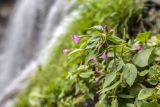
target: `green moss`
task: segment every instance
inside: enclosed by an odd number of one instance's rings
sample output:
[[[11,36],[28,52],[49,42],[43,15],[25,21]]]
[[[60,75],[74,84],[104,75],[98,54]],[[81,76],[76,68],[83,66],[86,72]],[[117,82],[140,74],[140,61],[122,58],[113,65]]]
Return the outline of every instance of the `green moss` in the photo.
[[[85,1],[81,1],[83,8],[80,13],[80,17],[73,22],[68,29],[66,34],[64,35],[57,41],[56,46],[53,46],[53,49],[51,49],[49,59],[47,64],[44,68],[40,66],[35,77],[31,80],[30,84],[27,89],[18,96],[19,101],[17,102],[15,106],[18,107],[44,107],[45,104],[47,104],[47,107],[53,106],[54,101],[51,101],[53,97],[57,98],[59,94],[60,88],[65,88],[67,89],[69,87],[56,87],[59,86],[65,86],[62,84],[64,84],[63,80],[67,72],[70,68],[66,67],[66,55],[63,55],[63,50],[64,48],[68,48],[74,46],[71,40],[71,35],[75,34],[78,35],[83,35],[87,34],[87,29],[93,26],[94,25],[106,25],[110,28],[114,28],[119,36],[123,33],[123,32],[125,28],[126,32],[130,31],[130,28],[133,22],[138,20],[141,13],[143,7],[143,3],[138,3],[134,4],[136,0],[89,0]],[[50,97],[45,98],[35,99],[33,98],[32,94],[37,92],[37,89],[39,90],[38,93],[41,95],[45,95]],[[31,104],[31,100],[35,101],[35,103],[39,103],[39,106],[35,106]],[[64,107],[62,106],[58,105],[60,106],[58,107]],[[141,31],[141,29],[138,30]]]

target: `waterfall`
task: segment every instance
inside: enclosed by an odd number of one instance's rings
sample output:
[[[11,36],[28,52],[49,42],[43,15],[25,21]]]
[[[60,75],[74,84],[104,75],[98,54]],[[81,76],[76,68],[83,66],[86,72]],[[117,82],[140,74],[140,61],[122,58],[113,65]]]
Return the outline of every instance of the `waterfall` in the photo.
[[[14,96],[18,93],[16,92],[18,92],[26,87],[26,83],[29,78],[34,76],[34,74],[39,65],[44,66],[42,65],[46,65],[48,59],[50,54],[50,51],[49,51],[57,41],[59,37],[60,36],[66,33],[67,32],[67,28],[72,24],[72,22],[78,18],[79,18],[79,11],[75,11],[77,10],[74,11],[64,18],[61,22],[55,29],[54,31],[53,29],[53,33],[51,39],[52,40],[49,40],[47,45],[46,46],[40,53],[39,57],[27,66],[26,69],[24,69],[22,74],[10,84],[4,92],[0,97],[0,107],[3,104],[7,104],[7,105],[3,107],[11,107],[10,104],[10,99],[11,101],[11,106],[12,104]]]
[[[43,27],[44,22],[46,14],[47,14],[48,8],[53,1],[51,0],[47,0],[49,2],[45,2],[46,0],[21,0],[17,5],[14,12],[13,16],[11,17],[11,21],[9,25],[4,39],[2,44],[3,50],[2,48],[3,52],[2,55],[3,59],[1,63],[0,72],[0,93],[11,80],[16,77],[25,66],[26,63],[35,56],[34,52],[38,51],[38,45],[42,46],[41,45],[41,43],[39,43],[40,39],[39,32]]]
[[[72,5],[70,5],[64,0],[20,0],[15,7],[13,14],[10,19],[10,23],[9,23],[7,31],[2,43],[2,48],[0,52],[0,95],[4,92],[5,88],[14,80],[19,77],[24,70],[23,69],[39,55],[39,53],[47,43],[47,42],[50,38],[52,32],[60,22],[63,18],[64,15],[67,14],[72,7]]]

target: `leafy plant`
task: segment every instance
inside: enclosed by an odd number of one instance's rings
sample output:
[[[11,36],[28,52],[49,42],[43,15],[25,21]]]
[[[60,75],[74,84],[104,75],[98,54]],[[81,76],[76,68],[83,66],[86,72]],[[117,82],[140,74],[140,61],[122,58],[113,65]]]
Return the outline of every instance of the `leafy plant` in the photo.
[[[71,48],[69,53],[67,54],[68,58],[66,58],[67,63],[66,65],[69,69],[66,75],[62,77],[63,79],[55,84],[55,86],[60,88],[54,88],[47,94],[38,95],[37,98],[44,98],[44,102],[43,105],[47,105],[46,101],[47,102],[50,95],[54,95],[53,101],[50,105],[57,107],[119,107],[159,107],[160,90],[159,81],[160,83],[159,74],[160,76],[159,67],[159,61],[156,60],[159,56],[155,50],[159,49],[160,46],[157,44],[151,47],[147,45],[148,39],[145,44],[138,41],[144,38],[138,36],[139,40],[135,39],[133,43],[131,43],[115,36],[114,30],[110,30],[106,33],[104,29],[103,32],[98,29],[96,31],[95,27],[91,27],[95,30],[90,32],[86,35],[81,36],[77,36],[80,37],[78,45],[74,38],[73,40],[75,43],[75,48]],[[154,56],[150,64],[150,56]],[[139,42],[138,46],[142,47],[137,49],[137,42]],[[139,61],[141,58],[141,62]]]
[[[80,3],[82,3],[82,9],[80,13],[80,17],[74,21],[67,31],[66,35],[60,38],[56,45],[51,50],[48,60],[47,65],[39,68],[36,76],[31,82],[28,88],[18,97],[19,101],[16,106],[28,107],[39,106],[48,106],[71,107],[75,105],[78,106],[85,106],[88,104],[93,107],[99,98],[101,96],[103,100],[103,95],[98,95],[96,92],[102,93],[101,89],[105,89],[109,88],[111,91],[115,89],[114,87],[120,86],[122,81],[126,82],[126,80],[120,80],[120,78],[124,77],[119,74],[122,70],[126,64],[123,60],[127,61],[129,65],[133,54],[127,51],[133,51],[131,45],[127,45],[126,41],[117,37],[122,37],[125,38],[128,36],[128,32],[132,31],[133,25],[134,22],[138,22],[139,17],[143,8],[143,2],[141,3],[136,1],[128,0],[88,0],[86,1],[80,0]],[[77,45],[73,44],[69,36],[73,34],[81,35],[82,39],[81,44]],[[40,98],[37,96],[34,104],[29,101],[34,99],[30,94],[38,90],[39,95],[46,96]],[[67,54],[70,56],[66,59],[67,55],[63,55],[62,50],[67,47],[72,47],[68,50],[73,52]],[[91,59],[96,59],[93,57],[97,57],[99,62],[95,67],[95,62],[92,62]],[[107,101],[99,101],[103,106],[111,104]],[[119,99],[113,98],[113,104],[114,106]],[[100,81],[102,88],[98,88],[100,84],[95,81]],[[108,82],[107,78],[112,78],[112,81]],[[93,66],[86,66],[82,66],[86,64],[90,64]],[[114,28],[114,32],[108,29],[110,28]],[[107,61],[103,61],[103,59],[107,56]],[[106,26],[99,26],[102,25],[109,25],[106,30]],[[132,96],[122,95],[120,96],[125,96],[133,98]],[[117,58],[117,54],[123,56]],[[96,72],[96,76],[93,72],[94,68]],[[102,81],[106,81],[106,83],[102,85]],[[81,63],[83,59],[86,62]],[[115,71],[114,77],[112,71]],[[87,94],[84,95],[83,96],[82,92]],[[93,26],[98,24],[98,26],[91,27]],[[138,32],[133,32],[132,35],[136,33]],[[77,94],[74,95],[75,90]],[[137,30],[141,31],[138,27]],[[75,72],[69,72],[73,70]],[[80,79],[84,79],[81,82]],[[37,103],[39,105],[33,105]],[[71,79],[70,82],[67,80]],[[125,6],[123,5],[125,1]],[[108,36],[106,39],[106,34]],[[150,44],[154,42],[151,41]],[[97,46],[95,50],[95,45]],[[107,73],[106,75],[102,73]],[[107,44],[105,43],[107,40]],[[113,76],[113,78],[109,76]],[[95,101],[92,100],[95,99]]]

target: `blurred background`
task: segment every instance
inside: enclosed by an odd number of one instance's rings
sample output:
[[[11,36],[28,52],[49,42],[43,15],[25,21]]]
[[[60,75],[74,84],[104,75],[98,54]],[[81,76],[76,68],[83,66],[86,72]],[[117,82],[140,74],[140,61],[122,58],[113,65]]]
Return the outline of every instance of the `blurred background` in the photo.
[[[69,2],[65,0],[0,0],[0,97],[2,93],[3,95],[7,90],[5,89],[11,89],[9,88],[5,88],[11,85],[12,88],[12,86],[14,81],[17,81],[17,78],[22,77],[19,75],[26,75],[27,78],[27,74],[22,74],[23,70],[27,69],[30,63],[37,59],[37,58],[46,45],[47,45],[53,36],[54,31],[56,30],[61,21],[62,20],[63,20],[65,16],[71,12],[72,8],[74,8],[75,4],[74,0],[71,1],[73,2]],[[32,69],[32,64],[31,67]]]
[[[15,4],[15,0],[1,0],[0,3],[0,39],[1,41],[3,37],[8,23],[9,19],[10,16],[13,10]]]

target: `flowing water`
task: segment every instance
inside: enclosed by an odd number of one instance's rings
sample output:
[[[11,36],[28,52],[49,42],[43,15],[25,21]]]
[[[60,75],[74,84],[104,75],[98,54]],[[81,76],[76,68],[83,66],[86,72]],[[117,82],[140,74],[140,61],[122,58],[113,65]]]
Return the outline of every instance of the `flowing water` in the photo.
[[[48,3],[53,1],[50,1],[46,2],[43,0],[21,0],[16,7],[15,11],[12,17],[11,16],[11,21],[8,28],[7,32],[2,44],[3,49],[4,49],[2,54],[3,60],[2,59],[0,70],[1,70],[0,75],[0,92],[2,92],[2,91],[8,83],[19,74],[21,69],[23,69],[25,65],[30,59],[34,57],[34,51],[35,53],[38,49],[38,45],[42,45],[39,43],[40,39],[39,32],[42,28],[44,23],[45,17],[47,13],[48,9],[52,3]]]
[[[64,0],[20,0],[15,7],[12,17],[10,18],[10,22],[4,39],[3,40],[2,44],[2,48],[0,52],[0,94],[4,92],[4,90],[14,79],[19,77],[23,70],[26,66],[28,64],[34,59],[36,58],[39,53],[43,48],[49,39],[53,31],[63,18],[64,15],[70,10],[71,6]]]

